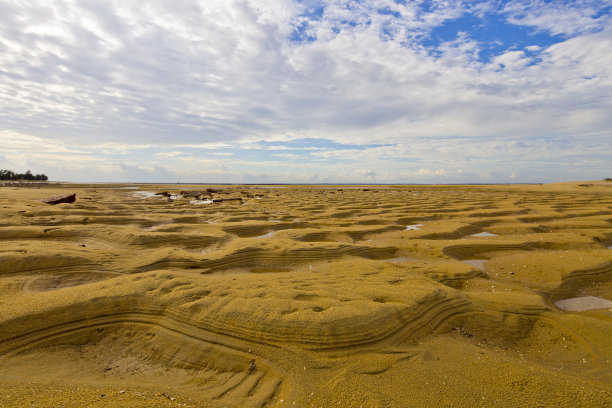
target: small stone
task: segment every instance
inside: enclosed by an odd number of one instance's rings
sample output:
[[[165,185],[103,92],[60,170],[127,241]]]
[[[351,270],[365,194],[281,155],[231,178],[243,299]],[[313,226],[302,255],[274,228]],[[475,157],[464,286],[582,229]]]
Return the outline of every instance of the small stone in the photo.
[[[122,394],[126,393],[126,390],[122,390],[121,389],[120,394]]]

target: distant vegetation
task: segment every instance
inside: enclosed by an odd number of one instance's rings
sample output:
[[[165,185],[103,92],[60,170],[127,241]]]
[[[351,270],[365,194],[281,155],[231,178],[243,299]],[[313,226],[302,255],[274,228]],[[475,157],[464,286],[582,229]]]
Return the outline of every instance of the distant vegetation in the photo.
[[[34,174],[29,170],[26,171],[26,173],[16,173],[10,170],[0,169],[0,180],[18,180],[47,181],[48,177],[44,174]]]
[[[603,180],[608,181],[612,181],[612,178],[606,178]]]

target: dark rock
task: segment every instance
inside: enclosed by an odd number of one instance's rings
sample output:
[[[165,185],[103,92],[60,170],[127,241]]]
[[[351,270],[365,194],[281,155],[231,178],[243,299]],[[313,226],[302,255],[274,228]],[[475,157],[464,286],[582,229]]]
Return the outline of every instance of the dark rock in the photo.
[[[452,328],[462,335],[468,338],[472,338],[474,336],[465,329],[467,328],[461,327],[455,327],[457,326],[453,327]]]
[[[41,202],[49,204],[54,205],[62,203],[72,203],[76,201],[76,193],[71,194],[67,195],[62,195],[50,197],[43,199],[40,200]]]
[[[179,195],[185,198],[194,198],[201,199],[205,197],[210,197],[213,193],[207,190],[204,191],[200,190],[192,190],[190,191],[181,191],[180,190]]]

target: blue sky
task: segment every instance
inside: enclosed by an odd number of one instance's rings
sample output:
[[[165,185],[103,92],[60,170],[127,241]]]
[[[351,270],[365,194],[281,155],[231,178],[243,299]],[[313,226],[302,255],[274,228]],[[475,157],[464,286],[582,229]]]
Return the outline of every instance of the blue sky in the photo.
[[[188,0],[162,1],[7,1],[0,2],[0,168],[47,173],[54,180],[93,181],[280,183],[385,183],[542,182],[601,179],[612,175],[612,1],[403,1],[399,0],[355,1]]]

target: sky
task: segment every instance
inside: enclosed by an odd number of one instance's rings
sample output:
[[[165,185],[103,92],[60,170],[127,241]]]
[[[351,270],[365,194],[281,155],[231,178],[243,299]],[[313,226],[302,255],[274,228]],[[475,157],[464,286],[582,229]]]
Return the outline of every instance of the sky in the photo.
[[[83,182],[316,183],[488,183],[596,180],[612,176],[612,0],[411,1],[407,0],[201,0],[144,1],[121,0],[0,0],[0,168],[46,174],[53,180]]]

